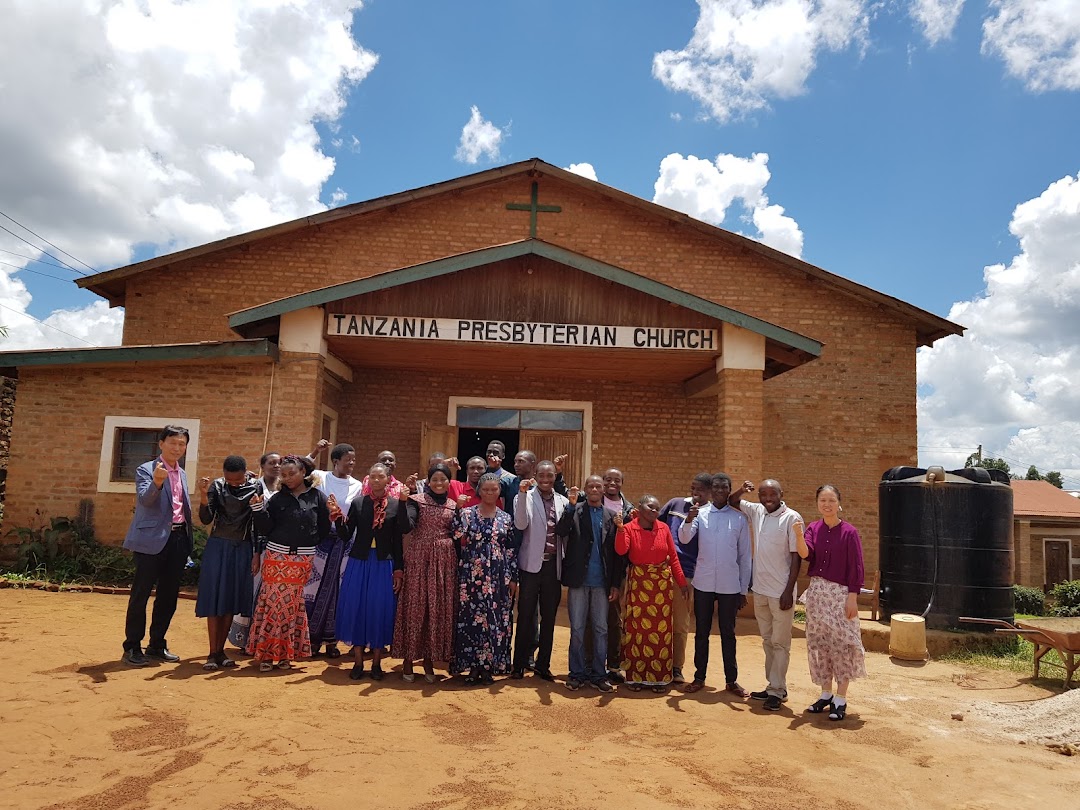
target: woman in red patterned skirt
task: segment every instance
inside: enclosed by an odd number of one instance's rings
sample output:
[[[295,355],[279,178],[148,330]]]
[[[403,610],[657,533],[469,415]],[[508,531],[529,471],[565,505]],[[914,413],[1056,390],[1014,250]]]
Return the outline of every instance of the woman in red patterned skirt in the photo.
[[[331,524],[327,497],[311,485],[309,462],[291,454],[281,461],[280,489],[263,509],[254,513],[255,528],[267,540],[262,563],[262,582],[249,633],[247,651],[259,664],[259,672],[268,672],[275,668],[290,669],[294,660],[311,658],[311,646],[303,590],[310,574],[316,547],[329,536]]]
[[[665,691],[673,679],[673,594],[676,583],[681,591],[681,598],[687,598],[688,586],[679,561],[671,532],[666,523],[658,520],[660,505],[656,496],[644,495],[630,515],[635,519],[624,526],[622,513],[616,513],[614,522],[618,529],[615,544],[616,552],[630,557],[625,587],[622,646],[622,667],[625,672],[625,681],[630,691],[638,691],[645,685],[657,692]]]
[[[449,496],[449,484],[453,473],[444,463],[438,463],[429,470],[424,493],[410,496],[408,506],[412,535],[404,556],[404,582],[400,592],[391,655],[403,659],[403,678],[407,683],[414,680],[413,665],[416,660],[423,660],[426,681],[435,683],[433,662],[448,662],[452,659],[457,595],[457,556],[453,538],[453,521],[457,504]],[[406,483],[411,490],[417,476],[412,474]]]

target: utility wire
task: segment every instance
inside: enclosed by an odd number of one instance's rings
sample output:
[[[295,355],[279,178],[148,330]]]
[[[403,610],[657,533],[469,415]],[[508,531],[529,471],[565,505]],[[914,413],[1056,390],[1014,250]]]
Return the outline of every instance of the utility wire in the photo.
[[[85,262],[79,259],[38,234],[29,228],[11,217],[2,211],[0,211],[0,215],[7,219],[11,222],[22,228],[47,244],[85,267],[92,272],[96,272],[94,268]],[[83,272],[76,270],[71,268],[77,272]]]
[[[33,269],[29,267],[16,265],[6,262],[0,261],[0,265],[1,265],[13,268],[17,272],[24,271],[62,282],[66,284],[74,283],[74,280],[69,278],[63,278],[39,271]]]
[[[12,256],[28,260],[29,261],[60,269],[70,269],[69,267],[60,264],[56,264],[14,252],[6,249],[0,248],[0,252],[6,253]]]
[[[96,344],[58,328],[22,311],[14,309],[3,304],[0,304],[1,308],[28,318],[38,323],[43,326],[47,327],[67,336],[80,341],[94,348],[100,348]]]
[[[61,264],[64,268],[81,275],[87,275],[84,272],[72,266],[63,260],[31,242],[3,225],[0,225],[0,229],[8,233],[36,250],[40,250],[43,254],[48,256]]]

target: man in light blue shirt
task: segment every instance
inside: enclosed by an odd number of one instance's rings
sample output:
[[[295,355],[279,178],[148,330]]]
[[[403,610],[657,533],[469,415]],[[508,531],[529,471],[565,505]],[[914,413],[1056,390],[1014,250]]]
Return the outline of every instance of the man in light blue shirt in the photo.
[[[696,692],[704,686],[709,658],[709,637],[715,604],[718,615],[727,691],[745,699],[749,693],[737,683],[735,620],[737,612],[746,604],[751,581],[752,563],[750,529],[746,517],[728,504],[731,488],[731,478],[724,473],[716,473],[712,479],[712,502],[702,507],[692,507],[679,531],[679,542],[685,545],[697,540],[698,554],[693,583],[695,620],[695,678],[687,688],[687,692]]]

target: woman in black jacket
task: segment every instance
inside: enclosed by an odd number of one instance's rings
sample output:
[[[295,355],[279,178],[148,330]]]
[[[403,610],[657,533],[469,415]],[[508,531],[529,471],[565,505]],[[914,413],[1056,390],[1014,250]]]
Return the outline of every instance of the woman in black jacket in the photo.
[[[337,635],[341,641],[353,645],[354,664],[349,679],[358,680],[364,677],[364,650],[369,647],[372,652],[371,678],[380,681],[384,675],[381,665],[382,649],[392,642],[397,598],[403,579],[402,539],[410,527],[406,502],[409,496],[408,488],[401,487],[398,499],[389,496],[389,471],[382,463],[370,467],[367,481],[371,492],[353,500],[346,517],[333,501],[330,506],[342,537],[354,540],[342,582],[337,609]]]

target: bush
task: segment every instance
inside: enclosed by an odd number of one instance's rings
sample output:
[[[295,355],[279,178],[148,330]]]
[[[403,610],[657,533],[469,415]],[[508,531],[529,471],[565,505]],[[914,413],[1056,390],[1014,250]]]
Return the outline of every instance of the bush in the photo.
[[[1014,597],[1015,613],[1022,614],[1041,616],[1045,614],[1044,597],[1043,592],[1039,589],[1015,585],[1013,589],[1014,591]]]
[[[1054,605],[1049,615],[1060,617],[1073,617],[1080,616],[1080,580],[1074,580],[1055,585],[1050,592],[1050,597],[1053,601]]]

